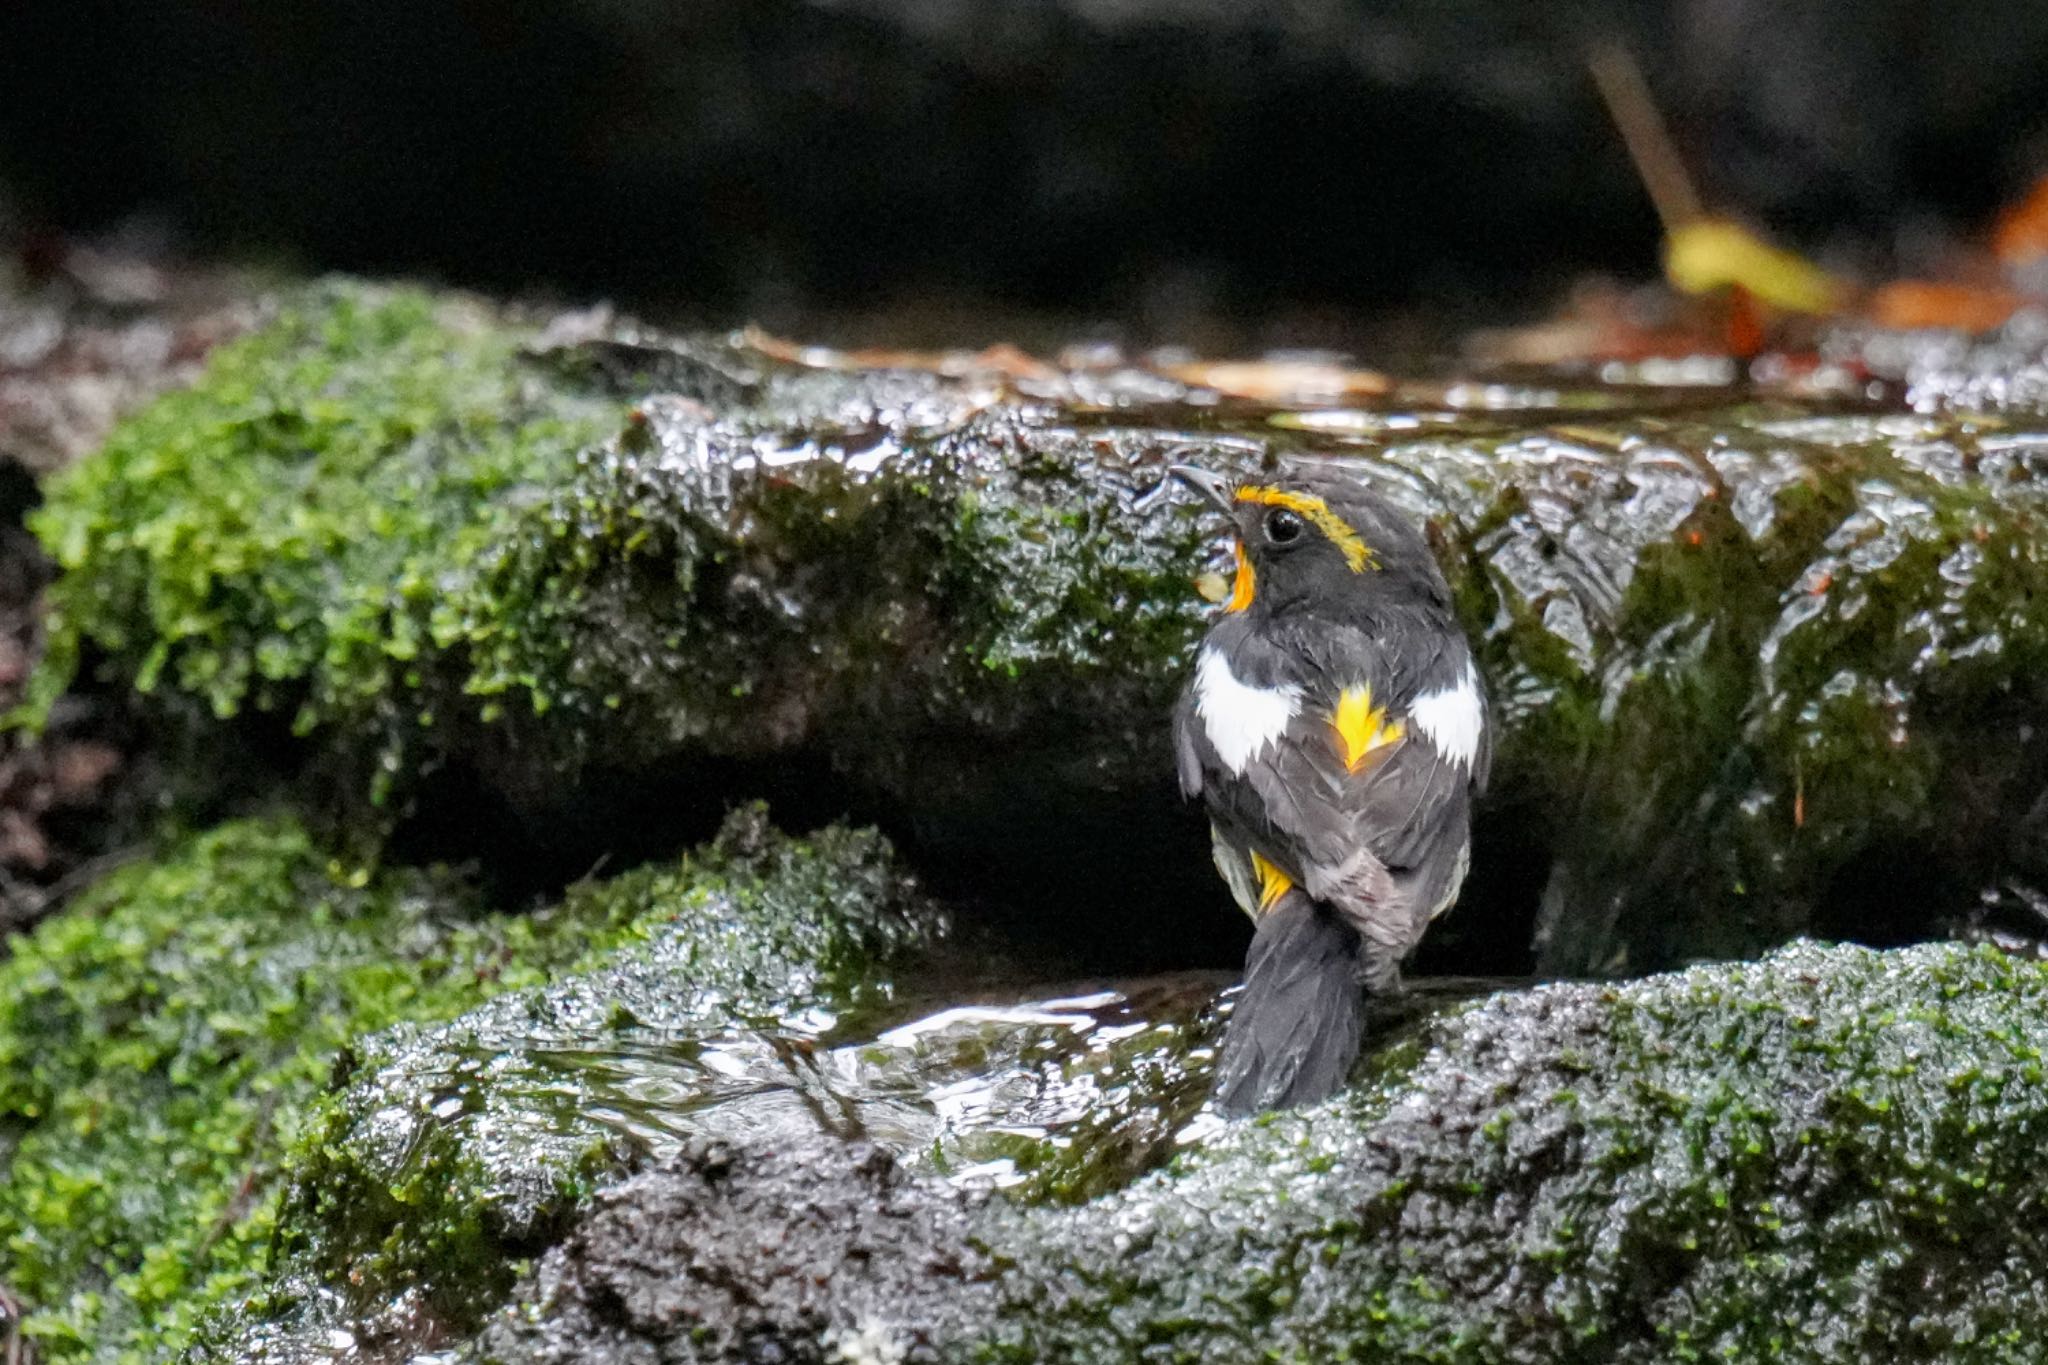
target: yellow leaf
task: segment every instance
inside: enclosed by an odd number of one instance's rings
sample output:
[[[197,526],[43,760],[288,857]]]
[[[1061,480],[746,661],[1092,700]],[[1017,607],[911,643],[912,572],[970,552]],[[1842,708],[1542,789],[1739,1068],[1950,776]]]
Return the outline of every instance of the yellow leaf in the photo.
[[[1770,245],[1740,225],[1724,219],[1702,218],[1681,223],[1668,233],[1665,245],[1665,271],[1673,286],[1685,293],[1704,294],[1739,285],[1759,300],[1784,311],[1821,315],[1836,313],[1848,293],[1842,285],[1818,267],[1795,254]]]

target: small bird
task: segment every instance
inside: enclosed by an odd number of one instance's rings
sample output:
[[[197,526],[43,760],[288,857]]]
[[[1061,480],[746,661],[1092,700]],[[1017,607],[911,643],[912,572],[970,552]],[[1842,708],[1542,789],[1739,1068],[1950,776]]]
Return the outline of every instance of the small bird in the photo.
[[[1449,588],[1419,532],[1387,501],[1337,471],[1285,467],[1271,480],[1234,483],[1185,464],[1170,472],[1229,516],[1237,539],[1233,592],[1205,635],[1173,720],[1181,790],[1208,806],[1216,868],[1257,927],[1217,1072],[1216,1103],[1225,1114],[1289,1107],[1323,1098],[1341,1088],[1361,1046],[1367,993],[1396,989],[1400,966],[1432,920],[1455,901],[1469,863],[1470,806],[1484,787],[1491,755],[1486,696],[1470,645],[1453,614]]]

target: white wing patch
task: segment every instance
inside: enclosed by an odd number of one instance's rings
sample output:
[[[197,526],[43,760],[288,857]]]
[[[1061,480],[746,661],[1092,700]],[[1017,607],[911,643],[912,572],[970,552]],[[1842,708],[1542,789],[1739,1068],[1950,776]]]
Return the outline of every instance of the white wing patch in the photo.
[[[1475,761],[1485,721],[1484,709],[1474,665],[1468,661],[1463,675],[1454,685],[1419,696],[1410,704],[1408,716],[1410,723],[1424,734],[1446,758],[1469,771]]]
[[[1195,710],[1202,719],[1209,742],[1232,774],[1242,775],[1250,761],[1259,756],[1282,735],[1296,715],[1302,695],[1300,687],[1289,684],[1268,688],[1245,685],[1234,675],[1225,656],[1213,648],[1203,648],[1198,659],[1195,684]]]

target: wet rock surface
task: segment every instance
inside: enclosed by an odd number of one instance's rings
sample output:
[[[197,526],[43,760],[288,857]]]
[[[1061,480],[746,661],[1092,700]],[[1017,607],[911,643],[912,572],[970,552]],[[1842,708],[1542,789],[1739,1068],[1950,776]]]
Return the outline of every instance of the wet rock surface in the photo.
[[[1751,964],[1705,967],[1622,985],[1559,985],[1499,996],[1437,1020],[1412,1045],[1379,1056],[1375,1079],[1326,1107],[1230,1128],[1164,1171],[1077,1214],[998,1210],[988,1239],[1015,1268],[991,1356],[1016,1360],[1386,1358],[1500,1361],[1726,1359],[2020,1360],[2048,1314],[2048,1284],[2027,1210],[2044,1196],[2036,1145],[2048,1116],[2042,967],[1986,951],[1937,944],[1889,953],[1798,944]]]
[[[1169,1166],[1083,1205],[1017,1203],[907,1172],[873,1143],[751,1137],[685,1143],[659,1165],[596,1196],[458,1358],[476,1361],[1257,1360],[1378,1357],[1491,1361],[1729,1359],[2020,1360],[2048,1315],[2048,1289],[2025,1211],[2044,1195],[2036,1152],[2048,1114],[2042,1067],[2048,969],[1986,950],[1939,944],[1889,952],[1798,944],[1752,964],[1700,968],[1623,985],[1559,984],[1446,1009],[1382,1049],[1353,1093],[1305,1112],[1201,1129]]]
[[[673,340],[599,313],[554,319],[544,331],[470,302],[340,285],[298,298],[275,327],[222,355],[203,382],[123,427],[100,458],[59,483],[35,524],[67,571],[55,591],[54,656],[151,694],[165,717],[290,723],[283,754],[395,812],[415,852],[488,860],[514,888],[553,887],[601,854],[650,852],[715,821],[719,792],[750,789],[820,819],[850,807],[882,820],[946,886],[1137,966],[1184,965],[1191,940],[1231,961],[1243,930],[1210,895],[1200,822],[1169,789],[1164,717],[1205,610],[1188,585],[1215,531],[1163,474],[1178,459],[1243,473],[1283,457],[1340,462],[1425,520],[1480,647],[1504,732],[1473,885],[1424,961],[1484,972],[1617,973],[1754,950],[1807,930],[1895,943],[1943,931],[1980,901],[2023,928],[2032,887],[2048,878],[2034,809],[2048,758],[2041,518],[2048,423],[2017,380],[1994,405],[1973,384],[1936,382],[1949,342],[1901,336],[1748,386],[1708,363],[1444,384],[1301,365],[1264,370],[1084,357],[838,355],[750,337]],[[2033,347],[2025,320],[1972,355]]]
[[[995,1265],[975,1242],[969,1203],[947,1187],[911,1179],[880,1147],[812,1144],[776,1151],[706,1142],[598,1196],[590,1213],[465,1353],[473,1361],[559,1365],[575,1362],[774,1360],[806,1365],[840,1362],[933,1362],[994,1305]]]
[[[669,1172],[652,1183],[630,1181],[620,1200],[671,1198],[670,1177],[702,1167],[709,1151],[752,1174],[717,1188],[745,1195],[719,1217],[781,1218],[752,1191],[769,1156],[775,1185],[813,1159],[913,1203],[953,1200],[939,1181],[1028,1203],[1078,1205],[1157,1166],[1199,1133],[1221,981],[1214,975],[1129,983],[1079,996],[1028,998],[945,938],[934,908],[889,882],[888,862],[873,840],[830,831],[776,853],[777,866],[715,880],[718,854],[700,855],[692,884],[631,873],[556,910],[567,923],[590,922],[596,896],[645,938],[600,967],[496,998],[446,1023],[356,1039],[346,1054],[354,1076],[321,1104],[293,1160],[273,1284],[201,1333],[204,1360],[289,1362],[343,1337],[379,1359],[459,1342],[508,1292],[516,1264],[561,1243],[596,1193],[643,1169]],[[719,1256],[784,1245],[776,1226],[756,1226]],[[814,1333],[848,1326],[845,1298]],[[856,1235],[860,1220],[849,1216],[833,1235]]]
[[[278,1287],[232,1333],[207,1347],[217,1360],[282,1359],[339,1331],[371,1350],[415,1349],[465,1332],[506,1293],[515,1261],[553,1245],[580,1199],[654,1156],[673,1153],[695,1132],[735,1134],[766,1142],[834,1131],[830,1113],[811,1119],[800,1078],[821,1032],[890,1009],[896,975],[947,937],[946,916],[916,892],[875,836],[831,828],[799,841],[771,829],[758,809],[736,813],[717,842],[678,867],[651,867],[576,889],[546,917],[561,927],[588,926],[599,956],[516,990],[505,980],[491,999],[442,1023],[418,1022],[354,1038],[338,1064],[334,1093],[310,1112],[286,1172]]]

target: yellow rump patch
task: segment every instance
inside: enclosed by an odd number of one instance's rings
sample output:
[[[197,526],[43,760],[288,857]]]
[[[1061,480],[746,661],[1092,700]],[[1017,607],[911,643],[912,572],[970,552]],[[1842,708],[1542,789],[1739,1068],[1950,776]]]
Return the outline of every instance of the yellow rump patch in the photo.
[[[1252,604],[1255,590],[1255,574],[1248,554],[1241,543],[1236,547],[1236,569],[1231,595],[1225,607],[1226,612],[1235,612],[1244,610]]]
[[[1358,684],[1346,688],[1341,692],[1333,714],[1332,727],[1348,771],[1356,774],[1377,751],[1389,748],[1405,736],[1405,726],[1398,720],[1389,720],[1384,709],[1373,706],[1370,686]]]
[[[1235,491],[1237,500],[1287,508],[1304,517],[1341,551],[1353,573],[1362,572],[1368,567],[1377,567],[1375,556],[1354,527],[1333,512],[1323,498],[1267,485],[1245,485]]]
[[[1259,883],[1258,912],[1265,913],[1295,885],[1290,877],[1256,850],[1252,850],[1249,855],[1252,866]]]

